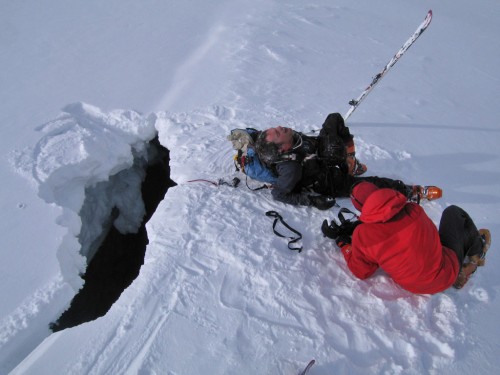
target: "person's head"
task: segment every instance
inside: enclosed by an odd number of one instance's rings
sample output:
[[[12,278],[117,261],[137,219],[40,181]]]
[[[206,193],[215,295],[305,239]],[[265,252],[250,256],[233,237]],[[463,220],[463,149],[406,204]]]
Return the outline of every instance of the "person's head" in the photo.
[[[278,126],[279,127],[269,128],[261,133],[256,143],[256,150],[261,160],[266,164],[270,165],[278,161],[281,154],[291,150],[293,146],[293,130],[290,128]]]
[[[359,211],[361,211],[363,206],[367,199],[374,191],[378,190],[378,187],[372,183],[363,181],[354,185],[351,191],[351,200],[355,208]]]

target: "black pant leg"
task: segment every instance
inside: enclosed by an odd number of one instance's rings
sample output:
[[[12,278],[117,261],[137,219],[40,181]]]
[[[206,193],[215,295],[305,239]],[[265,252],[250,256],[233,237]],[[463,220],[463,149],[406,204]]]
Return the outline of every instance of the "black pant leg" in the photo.
[[[396,180],[388,178],[383,177],[371,176],[366,177],[353,177],[354,184],[358,183],[362,181],[371,182],[379,188],[389,188],[397,191],[401,193],[407,197],[409,197],[411,193],[412,187],[406,185],[400,180]]]
[[[410,196],[412,188],[401,181],[383,177],[372,176],[364,177],[355,177],[340,171],[337,167],[333,174],[334,197],[349,197],[353,186],[358,183],[363,181],[370,182],[377,186],[379,188],[389,188],[397,191],[408,197]]]
[[[334,168],[333,174],[333,178],[334,196],[337,197],[350,197],[351,189],[355,182],[355,178],[347,173],[342,172],[339,168]]]
[[[443,245],[453,250],[457,255],[461,266],[466,256],[481,254],[483,245],[478,231],[474,223],[468,214],[458,206],[453,205],[446,208],[443,212],[439,226],[439,231],[441,242]]]

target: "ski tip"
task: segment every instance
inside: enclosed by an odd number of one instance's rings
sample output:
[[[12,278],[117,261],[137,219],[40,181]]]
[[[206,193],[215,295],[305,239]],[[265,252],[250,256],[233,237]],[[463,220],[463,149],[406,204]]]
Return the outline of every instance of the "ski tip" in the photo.
[[[432,20],[433,14],[432,10],[429,10],[421,26],[422,32],[428,27]]]

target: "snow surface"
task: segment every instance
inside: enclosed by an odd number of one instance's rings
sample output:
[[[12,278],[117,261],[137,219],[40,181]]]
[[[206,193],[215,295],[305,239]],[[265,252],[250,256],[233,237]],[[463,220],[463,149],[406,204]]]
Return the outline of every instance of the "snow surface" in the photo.
[[[2,251],[0,267],[0,374],[296,374],[313,357],[317,361],[309,374],[497,374],[500,370],[500,279],[496,235],[500,228],[499,115],[500,3],[494,0],[386,1],[200,1],[119,0],[75,2],[26,0],[0,3],[0,80]],[[231,180],[235,175],[231,145],[225,138],[231,129],[249,126],[261,129],[281,124],[305,131],[319,128],[329,112],[346,112],[349,100],[357,96],[423,20],[430,7],[435,15],[429,28],[393,68],[348,120],[360,159],[368,165],[370,174],[403,179],[406,183],[437,184],[445,190],[443,199],[422,205],[437,225],[444,207],[455,203],[468,211],[479,226],[491,229],[494,241],[486,264],[462,291],[449,290],[437,295],[413,295],[396,286],[382,271],[364,282],[351,275],[335,245],[319,233],[321,222],[337,213],[280,204],[272,200],[269,192],[189,181],[194,179]],[[149,155],[147,143],[157,135],[170,152],[171,177],[178,185],[170,189],[147,226],[149,243],[141,273],[103,318],[52,335],[47,325],[59,317],[83,283],[80,277],[114,205],[124,208],[115,224],[122,232],[134,232],[145,210],[138,191]],[[280,212],[288,223],[303,232],[303,253],[288,251],[285,240],[272,234],[272,220],[263,214],[270,209]],[[341,206],[352,207],[347,199],[338,200]]]

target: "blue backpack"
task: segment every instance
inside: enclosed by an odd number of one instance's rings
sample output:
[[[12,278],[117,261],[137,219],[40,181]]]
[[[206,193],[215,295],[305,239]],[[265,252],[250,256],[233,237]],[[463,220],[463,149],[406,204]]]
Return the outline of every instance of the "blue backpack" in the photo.
[[[242,171],[249,178],[262,182],[270,184],[275,184],[277,180],[277,175],[263,163],[259,159],[254,147],[256,140],[261,132],[252,128],[246,128],[244,129],[233,129],[227,139],[232,142],[233,149],[237,150],[237,154],[234,157],[234,163],[238,171]]]

